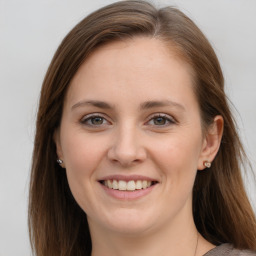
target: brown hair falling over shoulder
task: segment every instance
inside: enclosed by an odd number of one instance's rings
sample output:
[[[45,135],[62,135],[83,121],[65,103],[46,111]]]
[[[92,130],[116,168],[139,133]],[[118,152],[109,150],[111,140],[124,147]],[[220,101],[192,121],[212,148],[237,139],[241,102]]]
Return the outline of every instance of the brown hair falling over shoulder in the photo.
[[[91,255],[91,240],[85,213],[80,209],[70,192],[65,172],[56,162],[56,149],[53,139],[53,134],[60,124],[64,99],[70,82],[80,66],[95,49],[106,43],[138,36],[155,37],[161,40],[168,46],[174,47],[180,57],[190,64],[194,72],[194,88],[200,107],[203,129],[207,129],[216,115],[222,115],[225,124],[222,142],[218,153],[210,169],[205,172],[198,173],[194,186],[193,197],[193,214],[198,231],[209,241],[214,244],[231,243],[237,248],[256,250],[256,223],[254,214],[246,194],[241,176],[240,166],[245,158],[244,151],[238,136],[233,118],[228,105],[224,90],[224,81],[221,69],[216,56],[208,41],[195,24],[186,16],[176,8],[168,7],[158,10],[149,3],[144,1],[120,1],[96,11],[84,19],[65,37],[54,56],[45,77],[42,88],[37,118],[30,186],[29,205],[29,226],[31,243],[35,254],[39,256],[54,255],[62,256],[73,255]]]

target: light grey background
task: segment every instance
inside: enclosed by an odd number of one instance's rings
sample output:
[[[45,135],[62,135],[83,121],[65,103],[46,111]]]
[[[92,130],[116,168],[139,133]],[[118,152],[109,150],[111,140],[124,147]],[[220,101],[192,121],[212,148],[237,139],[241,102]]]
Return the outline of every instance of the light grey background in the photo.
[[[29,173],[33,143],[34,127],[38,98],[43,78],[52,57],[61,40],[72,27],[87,14],[101,6],[115,1],[111,0],[97,0],[91,1],[81,0],[0,0],[0,256],[7,256],[30,255],[30,248],[27,227],[27,203],[29,179]],[[213,1],[199,0],[154,0],[158,4],[166,4],[178,6],[196,22],[212,43],[220,60],[225,75],[228,95],[236,107],[239,127],[248,154],[255,171],[256,168],[256,41],[256,0],[217,0]],[[254,182],[250,176],[246,182],[250,197],[255,210],[256,208],[256,193],[252,186]]]

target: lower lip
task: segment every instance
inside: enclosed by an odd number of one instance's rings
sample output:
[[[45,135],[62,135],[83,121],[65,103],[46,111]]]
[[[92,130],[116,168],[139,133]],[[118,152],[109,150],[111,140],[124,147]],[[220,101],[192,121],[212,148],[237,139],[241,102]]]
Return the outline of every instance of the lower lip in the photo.
[[[151,186],[145,189],[143,189],[132,191],[123,191],[112,189],[111,189],[107,187],[102,184],[100,184],[106,193],[111,196],[117,199],[126,200],[131,200],[138,199],[147,195],[154,189],[157,184]]]

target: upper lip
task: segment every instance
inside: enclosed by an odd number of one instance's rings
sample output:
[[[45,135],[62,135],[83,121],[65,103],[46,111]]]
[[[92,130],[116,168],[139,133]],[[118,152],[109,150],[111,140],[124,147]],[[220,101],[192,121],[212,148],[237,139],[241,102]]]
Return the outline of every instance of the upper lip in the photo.
[[[135,181],[139,180],[154,181],[158,182],[158,180],[156,180],[156,179],[141,175],[107,175],[109,176],[105,176],[99,179],[99,181],[111,180],[115,180],[120,181],[118,180],[129,181],[133,180]]]

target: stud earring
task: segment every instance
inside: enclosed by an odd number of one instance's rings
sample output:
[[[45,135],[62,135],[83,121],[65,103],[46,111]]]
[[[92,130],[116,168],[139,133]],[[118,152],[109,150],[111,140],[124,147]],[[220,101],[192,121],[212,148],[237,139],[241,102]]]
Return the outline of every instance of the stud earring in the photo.
[[[205,162],[203,163],[206,168],[210,168],[211,166],[211,162],[207,161],[203,161]]]
[[[60,165],[63,164],[63,160],[59,159],[57,159],[57,163]]]

